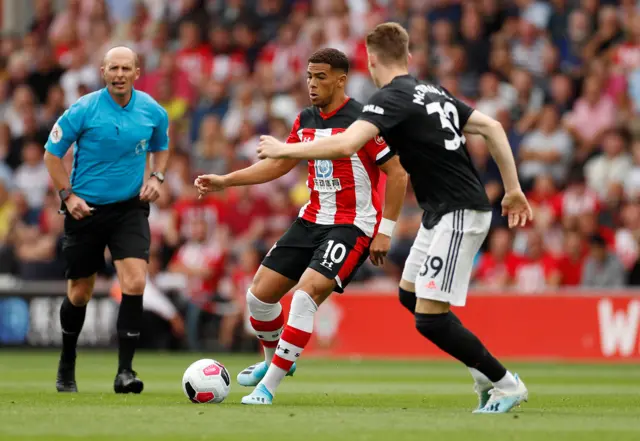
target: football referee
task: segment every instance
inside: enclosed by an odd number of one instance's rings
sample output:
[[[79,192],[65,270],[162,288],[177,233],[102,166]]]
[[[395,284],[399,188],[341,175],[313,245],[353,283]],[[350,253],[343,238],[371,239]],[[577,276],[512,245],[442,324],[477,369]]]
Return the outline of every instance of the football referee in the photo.
[[[137,55],[128,47],[116,47],[106,53],[101,70],[106,87],[81,98],[66,111],[55,124],[46,143],[45,164],[62,201],[62,210],[65,214],[63,253],[66,260],[67,295],[60,310],[63,345],[57,374],[56,389],[61,392],[77,392],[75,377],[76,346],[85,318],[86,306],[92,296],[97,271],[105,267],[104,253],[107,246],[114,261],[123,294],[117,320],[119,348],[118,368],[114,383],[115,393],[141,393],[144,384],[132,369],[132,362],[140,332],[140,326],[143,309],[142,296],[145,286],[150,245],[149,204],[157,199],[168,160],[168,117],[164,109],[149,95],[133,89],[133,84],[140,74]],[[61,160],[73,143],[73,166],[70,178]],[[151,174],[145,176],[148,152],[151,157]]]

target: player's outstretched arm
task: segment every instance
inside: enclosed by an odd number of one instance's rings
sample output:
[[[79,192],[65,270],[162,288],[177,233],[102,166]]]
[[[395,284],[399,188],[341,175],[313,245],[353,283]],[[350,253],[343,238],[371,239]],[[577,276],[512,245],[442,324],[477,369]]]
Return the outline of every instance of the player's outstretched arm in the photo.
[[[229,187],[262,184],[274,180],[286,174],[294,168],[299,161],[294,159],[267,159],[258,162],[249,167],[236,171],[226,175],[219,175],[211,174],[198,176],[194,183],[200,194],[224,190]]]
[[[505,189],[505,195],[502,202],[502,215],[508,215],[509,227],[523,226],[533,218],[532,211],[520,186],[514,157],[505,132],[501,124],[494,119],[474,109],[463,129],[465,133],[482,135],[485,139],[490,152],[499,168]]]
[[[365,143],[379,134],[379,129],[374,125],[366,121],[358,120],[352,124],[342,133],[330,137],[318,139],[310,142],[291,144],[285,144],[270,136],[261,136],[260,140],[260,144],[257,151],[260,158],[282,158],[305,159],[335,159],[349,157],[358,151]]]
[[[371,260],[373,264],[377,266],[382,265],[391,245],[391,238],[397,221],[400,215],[404,201],[408,180],[408,176],[401,164],[398,157],[394,156],[379,168],[387,175],[385,190],[385,197],[382,220],[378,230],[378,233],[372,242],[370,249]]]

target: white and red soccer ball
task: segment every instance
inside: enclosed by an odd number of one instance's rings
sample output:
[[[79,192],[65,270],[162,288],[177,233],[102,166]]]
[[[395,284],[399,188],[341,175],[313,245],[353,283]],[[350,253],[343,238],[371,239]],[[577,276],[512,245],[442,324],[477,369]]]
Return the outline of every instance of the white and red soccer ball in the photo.
[[[221,403],[228,396],[230,389],[230,376],[224,365],[219,362],[212,359],[201,359],[191,364],[185,371],[182,382],[183,390],[188,399],[194,403]]]

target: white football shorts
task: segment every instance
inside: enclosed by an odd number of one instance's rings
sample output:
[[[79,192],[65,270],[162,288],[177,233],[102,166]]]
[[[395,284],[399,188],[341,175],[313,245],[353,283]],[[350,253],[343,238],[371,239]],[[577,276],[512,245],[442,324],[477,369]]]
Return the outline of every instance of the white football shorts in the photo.
[[[448,213],[431,229],[427,229],[421,224],[418,233],[404,267],[402,279],[415,284],[417,298],[429,299],[448,303],[454,306],[465,306],[474,259],[489,231],[492,216],[492,212],[465,209]]]

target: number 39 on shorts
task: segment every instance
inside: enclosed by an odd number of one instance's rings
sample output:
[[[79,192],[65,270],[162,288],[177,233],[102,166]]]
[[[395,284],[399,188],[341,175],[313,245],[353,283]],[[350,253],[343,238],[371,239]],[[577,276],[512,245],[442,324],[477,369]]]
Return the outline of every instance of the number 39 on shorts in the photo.
[[[443,267],[443,259],[437,256],[427,256],[420,270],[419,275],[421,277],[425,277],[433,279],[436,278],[441,271]]]

